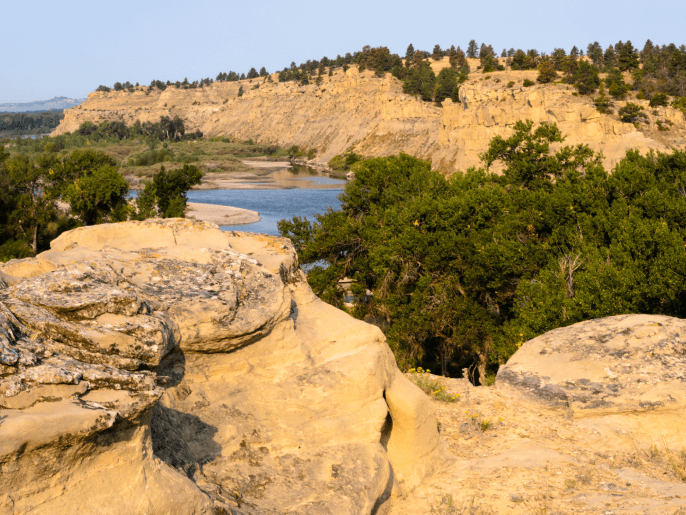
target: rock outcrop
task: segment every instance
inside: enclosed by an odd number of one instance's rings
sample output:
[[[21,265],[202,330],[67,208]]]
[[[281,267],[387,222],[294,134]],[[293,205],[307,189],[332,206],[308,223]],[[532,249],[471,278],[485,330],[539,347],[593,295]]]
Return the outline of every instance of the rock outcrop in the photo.
[[[569,410],[577,417],[670,410],[684,410],[686,406],[686,321],[670,317],[651,315],[621,315],[581,323],[551,331],[528,342],[500,369],[497,378],[498,389],[505,395],[542,405],[548,408]]]
[[[2,267],[0,298],[0,513],[4,515],[80,513],[121,514],[386,514],[394,497],[408,493],[446,462],[433,409],[425,396],[400,373],[379,329],[356,320],[317,299],[306,284],[289,240],[242,233],[223,233],[211,224],[178,219],[131,222],[76,229],[53,241],[51,250],[31,259],[11,261]]]
[[[684,372],[686,341],[686,320],[654,315],[623,315],[583,322],[548,332],[524,344],[498,372],[495,386],[472,387],[465,379],[431,378],[443,382],[447,395],[460,395],[457,403],[434,402],[442,438],[456,457],[455,463],[391,506],[391,515],[450,513],[509,514],[534,513],[581,514],[680,514],[686,512],[686,446],[683,435],[686,395]]]
[[[55,134],[74,131],[84,122],[121,121],[132,125],[136,120],[156,122],[163,116],[181,116],[190,130],[199,130],[208,135],[270,142],[285,146],[296,145],[317,150],[316,160],[323,163],[350,149],[369,157],[405,153],[432,160],[433,167],[447,173],[480,164],[479,157],[494,135],[509,136],[515,123],[528,118],[537,122],[556,122],[567,138],[565,144],[588,144],[594,151],[603,151],[606,166],[611,167],[630,149],[665,151],[686,146],[686,120],[682,112],[668,107],[648,108],[648,101],[631,100],[643,105],[649,123],[638,129],[614,115],[600,114],[595,108],[590,97],[577,95],[571,86],[557,84],[523,87],[523,79],[536,80],[537,71],[515,71],[495,72],[486,76],[475,70],[460,91],[460,103],[445,102],[439,107],[402,93],[402,83],[389,75],[379,78],[369,71],[359,73],[354,66],[345,73],[339,70],[320,85],[298,86],[295,82],[278,83],[275,74],[271,83],[261,79],[220,83],[194,89],[178,89],[170,87],[163,91],[138,88],[132,92],[95,92],[81,105],[67,111]],[[437,70],[448,65],[445,59],[431,64]],[[669,125],[669,131],[660,131],[657,120]],[[479,60],[472,60],[471,65],[474,71]],[[237,96],[241,86],[245,94]],[[618,109],[625,102],[617,102]]]

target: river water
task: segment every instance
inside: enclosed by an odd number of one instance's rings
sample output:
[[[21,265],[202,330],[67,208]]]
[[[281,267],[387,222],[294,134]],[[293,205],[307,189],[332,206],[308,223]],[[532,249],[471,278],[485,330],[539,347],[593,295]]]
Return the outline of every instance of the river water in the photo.
[[[289,175],[289,184],[284,188],[274,189],[275,185],[282,182],[283,171],[274,172],[274,178],[280,179],[268,185],[269,189],[260,189],[261,183],[243,183],[239,189],[199,190],[189,191],[187,195],[190,202],[231,206],[259,212],[261,219],[258,223],[220,227],[224,230],[234,230],[278,235],[277,222],[282,219],[290,219],[295,216],[306,217],[313,222],[315,213],[325,213],[329,208],[340,209],[341,204],[337,197],[341,192],[347,181],[327,177],[313,170],[296,172]],[[246,186],[253,187],[247,190]]]

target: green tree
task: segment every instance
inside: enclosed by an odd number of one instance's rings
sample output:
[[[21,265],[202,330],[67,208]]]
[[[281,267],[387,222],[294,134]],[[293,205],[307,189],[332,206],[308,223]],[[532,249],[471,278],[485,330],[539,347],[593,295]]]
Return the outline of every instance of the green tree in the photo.
[[[13,209],[7,215],[7,229],[29,241],[34,254],[38,253],[38,236],[40,229],[53,220],[55,215],[55,197],[51,186],[54,181],[54,174],[50,170],[38,167],[27,155],[17,155],[10,158],[3,156],[4,162],[1,170],[4,180],[4,186],[9,189],[8,193],[12,197],[9,203]]]
[[[620,71],[630,71],[639,67],[639,57],[637,52],[634,48],[630,40],[623,44],[619,52],[618,57],[618,63],[617,65]]]
[[[259,77],[259,73],[257,71],[253,66],[249,71],[247,75],[247,79],[253,79]]]
[[[259,72],[259,76],[262,77],[266,77],[269,75],[265,67],[262,67]]]
[[[555,71],[555,67],[554,63],[550,60],[546,59],[547,60],[542,61],[538,68],[539,72],[537,79],[538,82],[545,84],[553,82],[559,78],[557,72]]]
[[[644,119],[645,119],[646,115],[642,111],[643,107],[638,105],[634,103],[628,102],[624,107],[620,108],[619,113],[621,121],[628,123],[635,123]]]
[[[663,106],[667,106],[668,104],[668,96],[664,93],[657,93],[651,97],[649,104],[650,107]]]
[[[415,53],[415,50],[413,44],[409,44],[406,51],[405,58],[405,65],[409,67],[409,65]]]
[[[436,81],[436,77],[428,62],[422,61],[418,68],[412,68],[408,70],[403,85],[403,92],[408,94],[419,95],[423,101],[432,101],[434,96],[434,92]]]
[[[479,49],[475,40],[471,39],[469,43],[467,49],[466,56],[473,59],[478,57]]]
[[[437,61],[442,59],[444,57],[444,53],[440,46],[441,45],[436,44],[433,49],[432,56],[433,60]]]
[[[571,82],[575,85],[579,93],[585,95],[590,95],[597,89],[600,84],[599,71],[595,66],[582,59],[578,62],[578,66],[575,73],[571,78]]]
[[[605,79],[605,83],[608,88],[610,95],[616,98],[623,98],[625,95],[628,88],[624,80],[624,77],[621,71],[618,68],[612,67],[608,69],[607,75]]]
[[[129,188],[127,182],[114,166],[105,165],[95,169],[81,177],[75,178],[73,182],[62,189],[62,197],[70,206],[71,214],[79,218],[84,225],[93,225],[102,223],[123,221],[128,218],[129,211],[126,197]]]
[[[138,197],[137,202],[138,219],[144,219],[156,216],[164,218],[184,217],[187,204],[187,192],[192,186],[200,184],[203,174],[195,165],[184,164],[182,168],[168,171],[162,166],[159,171],[153,177],[151,182],[147,183],[143,191]]]
[[[503,174],[490,174],[487,169],[471,169],[446,179],[424,162],[405,155],[367,160],[356,165],[356,179],[347,185],[341,197],[342,209],[315,216],[314,223],[302,218],[279,222],[279,231],[293,240],[302,263],[314,265],[307,278],[316,293],[330,303],[344,307],[338,281],[344,277],[352,278],[353,316],[384,321],[387,338],[402,368],[439,365],[445,374],[473,365],[481,378],[501,364],[525,341],[549,330],[591,318],[635,312],[686,316],[686,263],[683,190],[686,186],[686,152],[642,155],[630,151],[609,176],[602,167],[601,158],[585,146],[563,147],[553,153],[549,147],[564,140],[556,126],[519,121],[511,138],[494,138],[482,158],[487,167],[498,161],[503,166]]]
[[[459,102],[458,75],[452,68],[444,68],[439,72],[436,83],[435,102],[439,104],[447,98],[451,98],[454,101]]]
[[[613,45],[609,45],[605,52],[603,56],[603,62],[606,69],[608,70],[616,65],[616,54]]]

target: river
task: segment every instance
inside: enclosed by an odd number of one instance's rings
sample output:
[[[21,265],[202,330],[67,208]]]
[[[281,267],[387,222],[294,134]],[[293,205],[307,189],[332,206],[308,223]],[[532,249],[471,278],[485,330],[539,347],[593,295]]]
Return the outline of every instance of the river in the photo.
[[[347,181],[328,177],[315,170],[302,170],[290,172],[285,178],[283,169],[261,177],[265,180],[243,182],[234,189],[194,190],[187,193],[190,202],[230,206],[251,210],[259,212],[261,220],[253,224],[222,226],[221,230],[234,230],[278,235],[277,222],[282,219],[290,219],[295,216],[306,217],[310,220],[314,220],[314,213],[325,213],[329,208],[340,209],[341,204],[337,197],[341,192]]]

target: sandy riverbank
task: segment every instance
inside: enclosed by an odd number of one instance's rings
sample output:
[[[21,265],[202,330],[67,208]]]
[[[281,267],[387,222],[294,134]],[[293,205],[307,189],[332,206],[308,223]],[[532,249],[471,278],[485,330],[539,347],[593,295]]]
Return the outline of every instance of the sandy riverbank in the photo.
[[[261,219],[258,212],[229,206],[188,202],[186,214],[186,218],[192,218],[203,221],[214,223],[220,226],[257,223]]]

